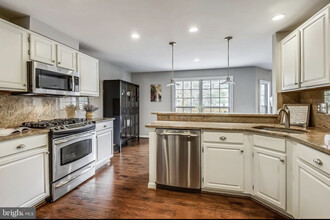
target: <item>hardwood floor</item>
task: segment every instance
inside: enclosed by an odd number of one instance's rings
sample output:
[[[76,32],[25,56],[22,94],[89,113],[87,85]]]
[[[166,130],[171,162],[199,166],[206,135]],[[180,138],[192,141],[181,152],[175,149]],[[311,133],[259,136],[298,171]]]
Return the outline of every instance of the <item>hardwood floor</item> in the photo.
[[[41,207],[37,211],[37,218],[126,218],[233,218],[282,218],[282,217],[258,204],[248,199],[227,197],[217,195],[184,193],[161,190],[151,190],[147,189],[148,177],[148,139],[141,139],[139,144],[135,143],[128,147],[124,147],[121,154],[115,154],[110,166],[105,166],[98,171],[95,177],[89,180],[71,192],[54,203],[47,204]]]

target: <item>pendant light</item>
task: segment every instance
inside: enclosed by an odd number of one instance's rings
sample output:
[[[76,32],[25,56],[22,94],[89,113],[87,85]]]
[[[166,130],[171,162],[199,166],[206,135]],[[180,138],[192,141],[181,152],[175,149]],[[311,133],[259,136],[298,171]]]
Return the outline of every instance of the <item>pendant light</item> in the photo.
[[[232,84],[232,85],[236,83],[232,81],[229,75],[229,42],[233,37],[231,36],[229,36],[224,39],[227,40],[227,77],[225,81],[226,82],[220,83],[223,84]]]
[[[166,85],[169,87],[177,85],[177,83],[175,83],[174,78],[174,47],[176,44],[176,42],[169,42],[170,46],[171,44],[172,50],[172,74],[170,83]]]

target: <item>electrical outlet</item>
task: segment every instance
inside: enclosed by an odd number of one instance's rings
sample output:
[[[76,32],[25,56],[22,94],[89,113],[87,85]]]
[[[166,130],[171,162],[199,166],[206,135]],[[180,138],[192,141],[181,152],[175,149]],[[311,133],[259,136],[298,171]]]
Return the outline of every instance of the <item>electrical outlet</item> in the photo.
[[[328,104],[326,103],[318,103],[317,106],[317,113],[326,114],[328,113]]]

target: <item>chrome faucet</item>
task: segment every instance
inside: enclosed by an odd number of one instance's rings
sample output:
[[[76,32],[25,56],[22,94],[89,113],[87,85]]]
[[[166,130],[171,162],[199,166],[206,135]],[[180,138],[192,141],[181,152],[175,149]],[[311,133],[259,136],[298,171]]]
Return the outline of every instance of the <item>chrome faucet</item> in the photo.
[[[287,106],[283,106],[285,107],[280,109],[279,108],[278,113],[280,117],[280,122],[282,121],[282,117],[284,113],[285,119],[285,128],[290,128],[290,111],[288,107]]]

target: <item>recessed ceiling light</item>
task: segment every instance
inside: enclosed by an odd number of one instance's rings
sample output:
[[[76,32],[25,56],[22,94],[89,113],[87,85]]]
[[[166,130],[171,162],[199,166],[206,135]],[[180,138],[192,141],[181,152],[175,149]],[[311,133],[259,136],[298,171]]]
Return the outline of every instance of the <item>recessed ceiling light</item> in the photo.
[[[139,39],[140,37],[140,35],[136,33],[134,33],[130,36],[134,39]]]
[[[189,30],[189,32],[197,32],[199,29],[196,27],[191,27]]]
[[[195,61],[193,62],[199,62],[201,60],[197,58],[193,60]]]
[[[274,21],[276,21],[284,18],[286,16],[284,14],[280,14],[275,16],[271,19]]]

